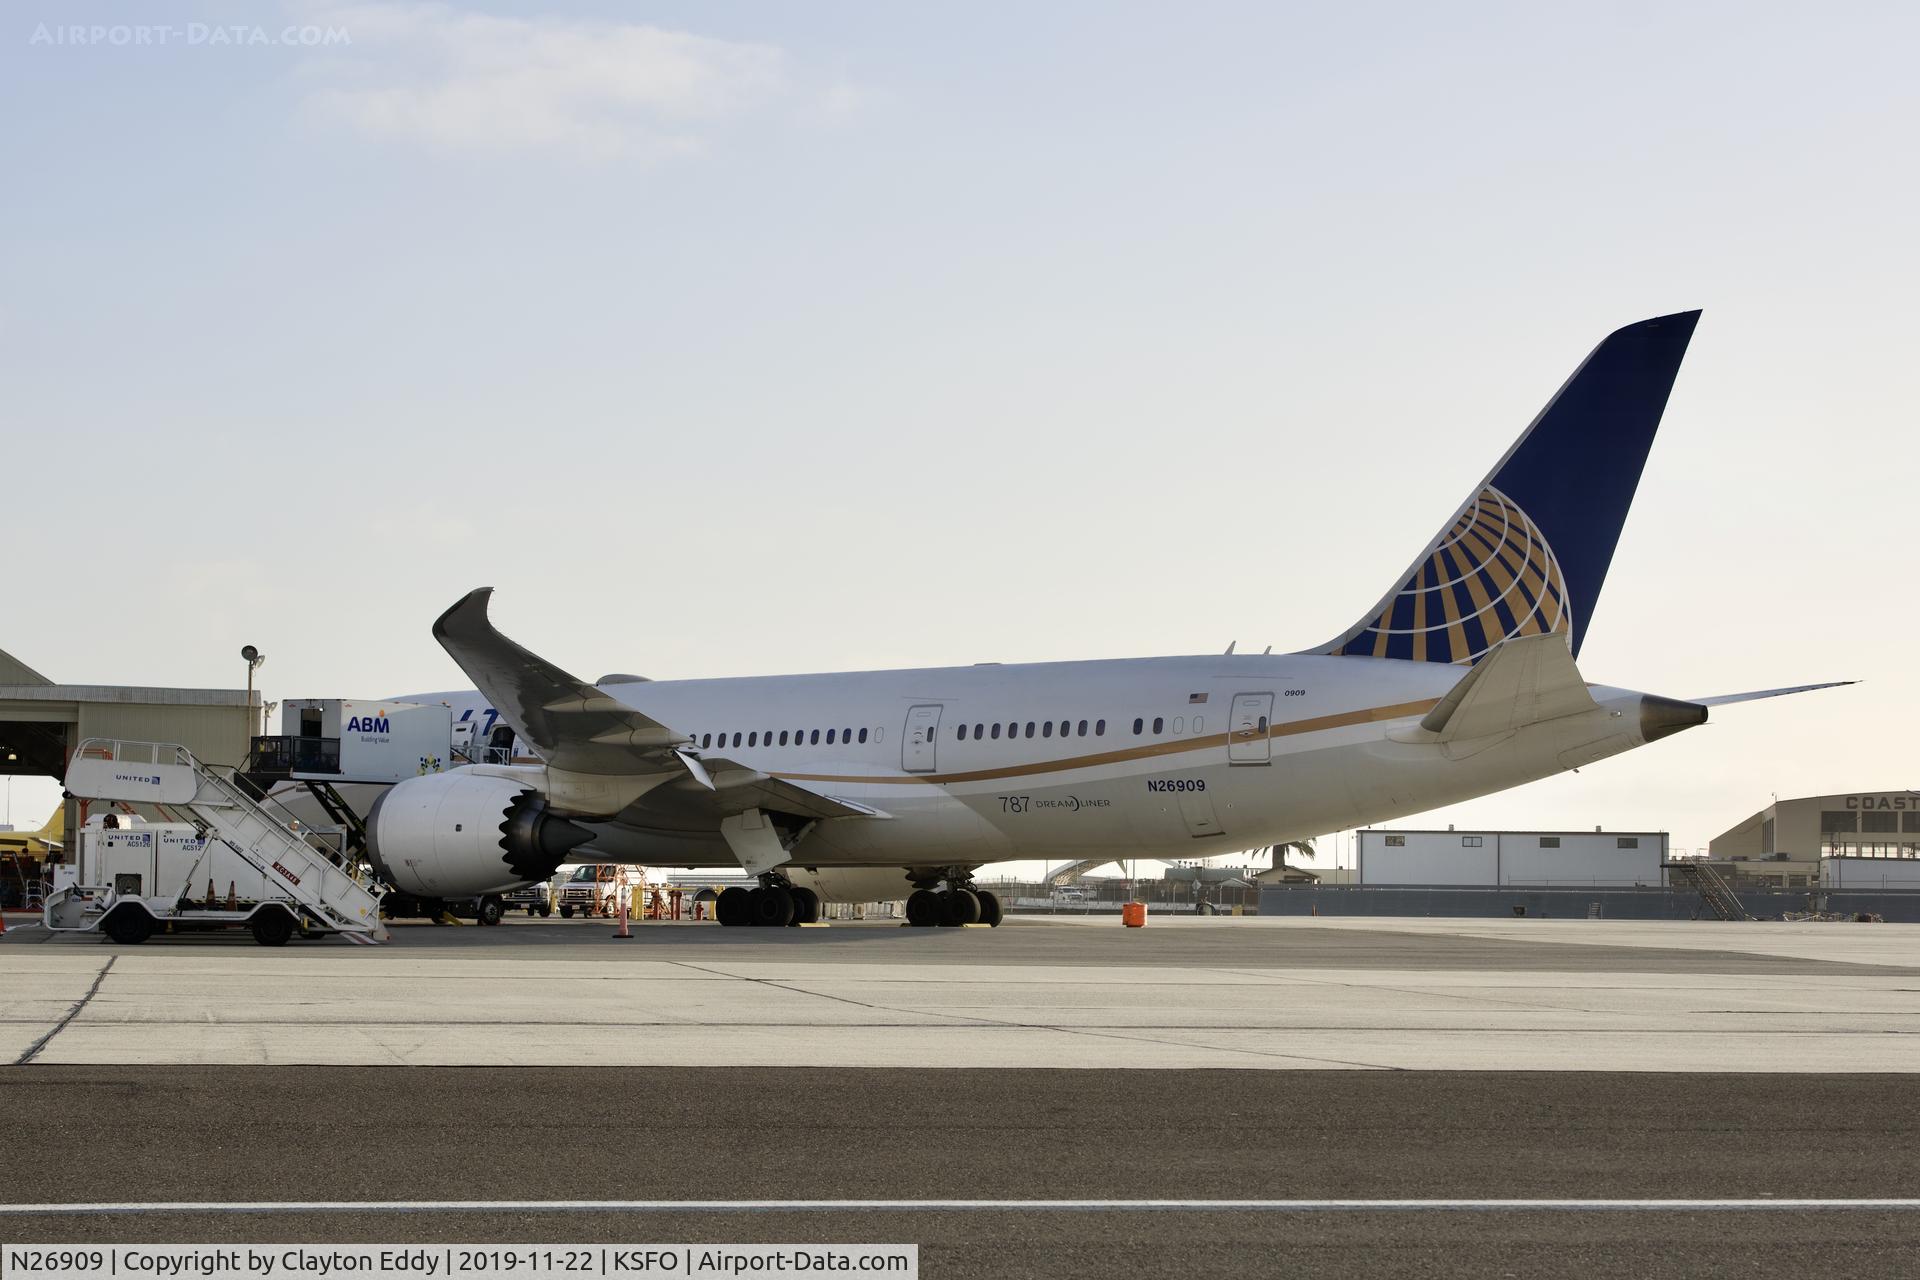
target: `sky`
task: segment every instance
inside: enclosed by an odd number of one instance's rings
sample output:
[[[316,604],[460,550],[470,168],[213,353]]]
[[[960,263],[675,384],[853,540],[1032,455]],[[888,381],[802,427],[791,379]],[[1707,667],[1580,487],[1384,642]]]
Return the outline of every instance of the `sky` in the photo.
[[[266,697],[382,696],[465,684],[427,628],[464,591],[489,584],[507,633],[575,673],[685,677],[1308,647],[1338,635],[1382,594],[1595,342],[1626,322],[1705,308],[1581,654],[1589,680],[1685,697],[1842,678],[1860,686],[1719,711],[1712,724],[1601,765],[1398,824],[1665,830],[1690,850],[1778,796],[1916,786],[1915,333],[1919,9],[1907,4],[791,4],[51,4],[12,5],[0,29],[0,465],[13,513],[0,570],[0,646],[58,681],[239,687],[242,643],[263,649]],[[12,821],[37,826],[56,787],[16,780]]]

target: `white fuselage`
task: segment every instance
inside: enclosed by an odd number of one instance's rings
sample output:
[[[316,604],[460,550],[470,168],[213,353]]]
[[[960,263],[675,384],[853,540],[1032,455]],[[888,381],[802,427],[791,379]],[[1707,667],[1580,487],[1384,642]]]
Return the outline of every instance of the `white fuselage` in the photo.
[[[1464,667],[1419,662],[1310,655],[1246,655],[1139,659],[687,681],[609,683],[603,691],[692,739],[691,754],[735,763],[882,811],[888,817],[833,819],[812,823],[792,849],[793,868],[934,868],[1019,859],[1075,860],[1090,857],[1196,858],[1258,848],[1396,817],[1507,788],[1642,745],[1638,693],[1591,686],[1597,709],[1466,742],[1438,743],[1418,722],[1467,673]],[[645,799],[596,829],[594,847],[612,860],[708,867],[733,861],[727,845],[708,824],[662,825],[660,805]]]

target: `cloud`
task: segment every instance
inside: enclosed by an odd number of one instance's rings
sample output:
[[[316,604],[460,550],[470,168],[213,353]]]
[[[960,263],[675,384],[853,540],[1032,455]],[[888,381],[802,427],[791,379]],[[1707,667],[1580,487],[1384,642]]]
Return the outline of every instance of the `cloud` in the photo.
[[[347,30],[352,45],[317,56],[302,70],[312,86],[306,102],[317,114],[377,137],[463,150],[549,149],[596,157],[662,155],[699,149],[704,130],[778,99],[791,90],[786,53],[770,45],[720,40],[638,24],[499,17],[461,12],[443,3],[328,7],[312,20]]]

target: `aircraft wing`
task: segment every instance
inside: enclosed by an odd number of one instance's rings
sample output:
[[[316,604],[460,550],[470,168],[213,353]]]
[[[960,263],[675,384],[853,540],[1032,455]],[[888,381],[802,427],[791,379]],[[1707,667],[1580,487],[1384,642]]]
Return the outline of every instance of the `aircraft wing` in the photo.
[[[813,818],[854,817],[889,817],[885,812],[861,803],[829,795],[724,758],[698,758],[687,752],[684,759],[692,785],[681,783],[671,798],[658,790],[642,800],[643,806],[661,805],[710,814],[716,818],[755,808]]]
[[[551,767],[578,773],[626,777],[672,772],[682,775],[677,786],[658,787],[641,800],[643,808],[666,807],[693,819],[714,821],[755,808],[807,818],[888,816],[870,807],[826,795],[728,759],[699,756],[688,737],[634,709],[527,650],[498,631],[487,616],[491,587],[471,592],[434,622],[433,634],[480,691]]]
[[[690,740],[525,649],[497,630],[487,616],[492,587],[474,590],[442,614],[433,625],[434,636],[516,730],[555,768],[586,774],[627,776],[680,768],[674,750]]]
[[[1858,681],[1838,681],[1739,693],[1691,699],[1697,705],[1710,706],[1727,705],[1855,684]]]

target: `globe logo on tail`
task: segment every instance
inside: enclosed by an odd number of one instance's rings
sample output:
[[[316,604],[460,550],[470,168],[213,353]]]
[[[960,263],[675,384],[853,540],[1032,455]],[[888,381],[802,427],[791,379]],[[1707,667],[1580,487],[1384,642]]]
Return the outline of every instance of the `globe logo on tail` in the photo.
[[[1573,626],[1572,607],[1559,563],[1536,525],[1507,495],[1490,485],[1482,489],[1375,617],[1335,650],[1342,654],[1471,665],[1503,640],[1516,636],[1550,633],[1570,634]]]

